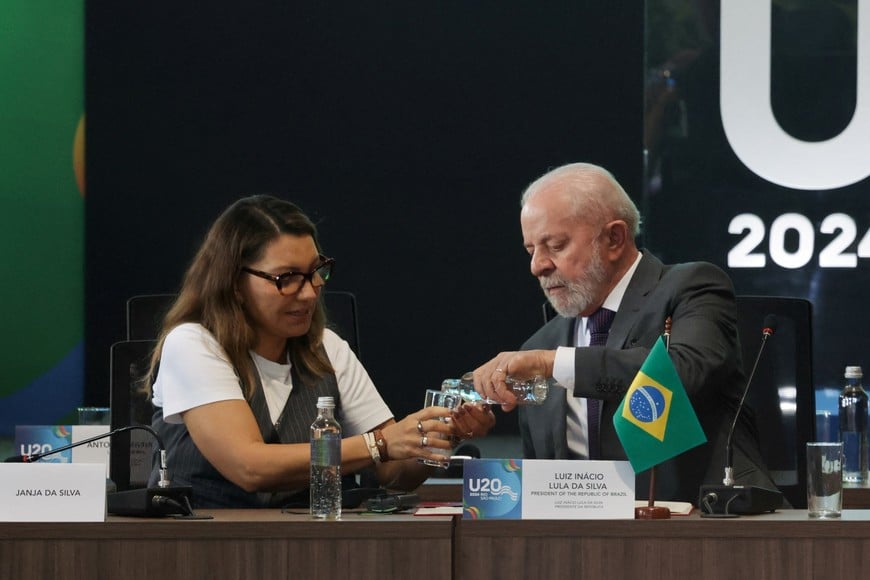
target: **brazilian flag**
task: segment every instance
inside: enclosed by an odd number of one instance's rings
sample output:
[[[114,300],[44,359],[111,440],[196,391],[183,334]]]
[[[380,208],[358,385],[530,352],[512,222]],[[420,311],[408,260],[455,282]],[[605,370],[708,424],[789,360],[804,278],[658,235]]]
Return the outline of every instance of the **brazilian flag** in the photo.
[[[629,388],[613,417],[614,427],[634,471],[639,473],[705,442],[706,438],[686,392],[669,356],[663,338],[659,338]]]

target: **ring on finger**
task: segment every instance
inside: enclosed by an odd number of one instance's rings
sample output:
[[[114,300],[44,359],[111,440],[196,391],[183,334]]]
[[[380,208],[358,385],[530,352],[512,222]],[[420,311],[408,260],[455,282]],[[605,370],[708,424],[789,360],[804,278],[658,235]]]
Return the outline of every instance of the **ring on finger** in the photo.
[[[428,436],[424,435],[421,438],[421,447],[425,447],[428,446]]]
[[[420,434],[424,433],[423,432],[423,425],[421,420],[418,420],[417,423],[417,429]]]

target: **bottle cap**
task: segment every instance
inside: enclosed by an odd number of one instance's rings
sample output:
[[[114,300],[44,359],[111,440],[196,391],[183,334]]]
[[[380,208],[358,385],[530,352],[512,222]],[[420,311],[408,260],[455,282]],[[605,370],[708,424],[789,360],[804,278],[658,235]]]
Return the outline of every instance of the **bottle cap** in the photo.
[[[334,397],[330,396],[318,396],[317,408],[335,408]]]
[[[863,374],[861,366],[847,366],[845,372],[845,378],[849,379],[852,378],[862,378]]]

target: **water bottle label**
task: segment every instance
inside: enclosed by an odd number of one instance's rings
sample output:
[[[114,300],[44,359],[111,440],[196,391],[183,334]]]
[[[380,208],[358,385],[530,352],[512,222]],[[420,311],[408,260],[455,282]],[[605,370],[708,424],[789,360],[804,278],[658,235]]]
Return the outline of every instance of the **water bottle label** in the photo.
[[[330,433],[324,433],[318,438],[311,439],[311,461],[312,465],[324,466],[333,465],[340,465],[341,461],[341,439],[339,435]]]

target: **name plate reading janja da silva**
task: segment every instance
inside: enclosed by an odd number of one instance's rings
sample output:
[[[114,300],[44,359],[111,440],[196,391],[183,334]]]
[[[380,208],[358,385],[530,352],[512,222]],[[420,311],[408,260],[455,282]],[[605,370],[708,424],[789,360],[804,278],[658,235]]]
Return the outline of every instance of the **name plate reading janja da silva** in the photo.
[[[478,459],[464,462],[463,501],[463,519],[634,519],[635,495],[635,475],[629,463],[625,461],[522,460],[518,459]]]
[[[12,522],[105,522],[106,506],[106,484],[105,465],[101,463],[0,463],[0,521]]]

